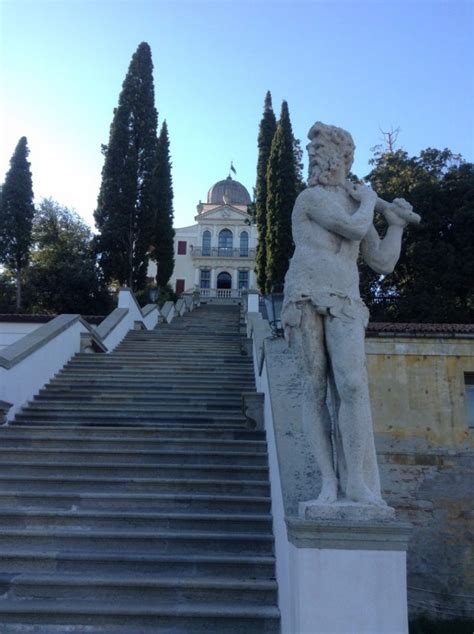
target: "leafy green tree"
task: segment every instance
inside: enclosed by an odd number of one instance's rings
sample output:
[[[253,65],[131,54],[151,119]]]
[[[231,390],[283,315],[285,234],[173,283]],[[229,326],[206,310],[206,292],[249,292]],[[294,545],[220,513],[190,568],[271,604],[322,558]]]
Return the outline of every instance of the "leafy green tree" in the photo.
[[[257,285],[263,293],[266,286],[266,256],[267,248],[266,244],[267,222],[267,170],[273,138],[276,130],[276,118],[272,108],[272,100],[270,91],[268,91],[265,98],[263,115],[260,125],[258,139],[258,149],[257,178],[255,192],[255,216],[258,232],[258,240],[256,252],[256,263]]]
[[[143,41],[138,47],[132,59],[120,93],[118,106],[114,111],[108,146],[102,146],[105,158],[102,173],[102,182],[95,217],[96,225],[100,233],[96,240],[96,247],[101,267],[107,280],[125,284],[135,290],[145,287],[149,251],[154,215],[153,173],[156,163],[157,141],[157,113],[154,103],[153,64],[149,45]]]
[[[92,246],[92,235],[89,228],[76,213],[50,199],[44,199],[40,204],[34,220],[33,230],[34,248],[25,281],[25,296],[31,312],[60,313],[105,314],[111,307],[111,300],[100,276]]]
[[[16,285],[14,279],[9,271],[5,270],[4,273],[0,272],[0,313],[4,314],[15,313],[16,297]]]
[[[470,322],[474,316],[474,251],[472,247],[474,240],[474,165],[463,161],[462,157],[452,153],[449,149],[440,150],[429,148],[420,152],[419,156],[410,157],[402,149],[379,153],[373,158],[373,170],[366,178],[381,197],[390,201],[397,197],[405,197],[422,217],[420,226],[410,225],[406,228],[401,256],[394,273],[384,279],[363,270],[361,289],[370,308],[374,320],[433,322]]]
[[[287,102],[283,100],[280,117],[272,143],[267,172],[267,222],[266,245],[266,292],[271,292],[272,287],[282,285],[294,248],[292,236],[291,215],[298,191],[298,181],[294,147],[294,140]]]
[[[164,121],[158,138],[156,166],[153,174],[154,192],[155,197],[154,204],[154,222],[153,237],[152,258],[157,264],[157,284],[161,289],[165,288],[173,272],[174,264],[173,193],[168,130],[166,121]]]
[[[303,174],[303,151],[301,147],[301,143],[300,139],[294,138],[294,151],[295,169],[297,188],[297,195],[306,188],[306,183]]]
[[[22,301],[22,278],[29,261],[32,236],[32,225],[34,213],[32,179],[30,164],[27,159],[29,152],[26,137],[22,137],[19,141],[13,154],[3,188],[0,210],[0,262],[14,274],[16,282],[16,310],[20,312]]]

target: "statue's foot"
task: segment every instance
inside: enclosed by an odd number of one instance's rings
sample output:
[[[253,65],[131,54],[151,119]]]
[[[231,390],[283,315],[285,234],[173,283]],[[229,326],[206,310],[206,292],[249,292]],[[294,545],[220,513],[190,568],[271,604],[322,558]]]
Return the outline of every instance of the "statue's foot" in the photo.
[[[363,504],[375,505],[376,506],[383,507],[387,506],[386,502],[379,496],[378,496],[371,491],[364,482],[360,482],[356,484],[348,483],[346,489],[346,496],[349,500]]]
[[[321,491],[316,501],[317,503],[322,504],[331,504],[337,502],[337,491],[338,489],[336,480],[332,481],[331,479],[330,481],[326,480],[323,483]]]

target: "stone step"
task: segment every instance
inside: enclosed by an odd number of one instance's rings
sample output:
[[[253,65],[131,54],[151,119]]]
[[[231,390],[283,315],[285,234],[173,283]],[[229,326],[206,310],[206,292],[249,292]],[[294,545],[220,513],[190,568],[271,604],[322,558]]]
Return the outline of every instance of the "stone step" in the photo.
[[[0,476],[0,492],[22,491],[27,492],[73,492],[79,494],[114,492],[115,493],[164,494],[202,494],[239,495],[260,497],[269,495],[270,488],[267,480],[251,480],[223,478],[212,478],[184,477],[179,479],[166,477],[121,477],[117,475],[101,475],[100,477],[84,473],[79,476],[53,475],[47,474],[37,475],[32,479],[30,475],[22,474],[10,474]]]
[[[221,511],[227,513],[250,513],[265,514],[270,512],[271,499],[265,496],[233,495],[229,493],[225,495],[213,494],[184,494],[110,493],[96,493],[84,492],[80,494],[66,493],[60,490],[51,492],[42,490],[36,492],[30,491],[13,490],[0,492],[0,500],[1,508],[20,509],[98,510],[118,510],[156,512],[172,511],[207,512]]]
[[[211,576],[229,578],[229,577],[274,580],[274,556],[257,556],[195,555],[189,554],[185,556],[171,555],[112,553],[107,554],[94,551],[81,552],[22,550],[16,552],[0,551],[0,559],[2,563],[2,573],[52,573],[56,572],[77,574],[82,573],[119,574],[128,575],[132,574],[149,575],[156,577],[166,577],[172,575],[179,577]]]
[[[17,422],[28,420],[32,423],[36,421],[79,422],[83,421],[89,424],[110,422],[116,425],[125,424],[131,425],[135,422],[146,424],[160,424],[179,425],[183,423],[190,425],[192,424],[228,426],[237,426],[245,424],[245,418],[238,412],[222,413],[216,414],[212,411],[204,412],[191,412],[167,411],[161,412],[157,409],[140,411],[122,408],[116,408],[109,411],[105,409],[84,407],[80,409],[58,410],[51,408],[43,410],[39,407],[27,406],[20,411],[16,417]]]
[[[241,404],[231,404],[225,405],[221,403],[210,404],[205,402],[193,405],[185,403],[149,402],[142,403],[126,399],[109,402],[105,402],[97,399],[88,401],[81,399],[61,400],[44,398],[31,401],[22,411],[35,412],[60,412],[66,414],[71,412],[96,414],[101,413],[107,414],[113,412],[121,417],[130,415],[130,417],[143,416],[147,417],[156,415],[168,417],[180,417],[189,416],[193,418],[210,414],[214,417],[218,416],[224,419],[229,416],[233,418],[241,416]]]
[[[98,553],[131,553],[176,554],[216,554],[221,553],[251,556],[273,555],[273,537],[267,533],[237,532],[208,530],[202,531],[185,530],[177,531],[155,530],[151,532],[132,530],[103,530],[93,529],[86,531],[82,529],[67,529],[1,528],[0,533],[0,550],[18,551],[35,548],[42,551],[46,549],[74,550],[76,552],[88,552],[92,550]]]
[[[115,429],[108,426],[102,427],[98,425],[90,427],[71,424],[60,429],[55,424],[38,427],[25,424],[20,426],[14,422],[8,426],[0,427],[0,438],[6,438],[11,437],[33,439],[43,438],[72,439],[83,439],[92,440],[97,438],[103,440],[110,438],[111,440],[138,441],[173,439],[184,439],[191,442],[199,440],[233,441],[260,442],[265,442],[265,432],[253,431],[244,428],[232,429],[216,429],[216,427],[188,425],[174,426],[159,425],[151,426],[125,426]]]
[[[201,602],[197,605],[188,605],[186,601],[174,602],[168,605],[144,605],[140,602],[102,602],[99,607],[90,602],[78,601],[32,599],[28,601],[18,601],[0,602],[0,619],[3,624],[3,634],[25,634],[29,631],[27,627],[34,624],[34,634],[79,634],[158,634],[224,634],[276,634],[280,633],[279,610],[273,606],[248,606],[241,602],[225,605],[212,602]]]
[[[157,607],[161,605],[185,600],[189,605],[203,601],[212,601],[216,603],[224,603],[244,601],[248,605],[259,605],[276,602],[276,584],[273,580],[232,579],[221,577],[156,577],[149,575],[136,575],[128,574],[124,576],[102,575],[80,575],[60,573],[21,573],[13,576],[0,574],[0,583],[9,600],[32,600],[40,595],[43,599],[87,601],[99,605],[103,601],[112,599],[119,602],[126,601],[138,601],[143,604],[150,603]]]
[[[82,437],[63,432],[50,435],[39,433],[24,434],[4,433],[0,430],[0,448],[22,448],[30,450],[34,448],[57,450],[81,451],[86,450],[119,452],[123,450],[152,452],[157,450],[174,451],[194,450],[215,452],[230,451],[262,455],[266,456],[266,443],[261,440],[246,440],[211,438],[204,439],[198,438],[187,438],[186,429],[180,438],[178,433],[173,437],[141,439],[135,436],[126,435],[122,438],[118,437],[98,436],[92,438]],[[15,430],[20,430],[15,425]]]
[[[85,475],[99,477],[126,476],[130,478],[142,477],[147,478],[164,478],[187,479],[191,478],[204,479],[208,478],[212,479],[245,480],[265,480],[268,475],[267,466],[216,464],[158,464],[150,465],[117,463],[97,464],[85,461],[81,463],[74,464],[66,462],[27,461],[21,462],[3,459],[0,463],[0,477],[7,475],[24,475],[34,478],[49,475],[64,475],[68,477]]]
[[[128,366],[121,368],[85,368],[75,367],[62,370],[60,376],[69,380],[85,378],[100,378],[106,371],[108,378],[112,377],[123,380],[130,377],[136,379],[150,377],[156,382],[163,377],[172,377],[176,380],[179,375],[179,380],[192,378],[214,380],[219,379],[218,382],[228,383],[242,379],[248,381],[253,381],[253,374],[246,368],[233,367],[230,372],[221,367],[206,368],[198,366],[194,367],[186,366],[170,366],[164,365],[160,367],[150,368],[135,368]]]
[[[160,367],[164,364],[179,365],[179,364],[197,366],[201,365],[224,366],[234,366],[251,367],[251,362],[248,357],[240,355],[240,352],[233,355],[225,354],[218,355],[214,354],[203,355],[197,352],[192,353],[176,352],[175,347],[173,353],[169,352],[164,353],[162,347],[160,347],[160,354],[155,353],[146,355],[140,354],[125,353],[121,354],[114,352],[108,355],[94,355],[86,354],[74,357],[69,363],[67,367],[119,367],[125,365],[132,367],[152,367],[156,366]]]
[[[220,409],[229,407],[240,410],[242,405],[242,394],[226,395],[217,395],[207,396],[197,393],[193,395],[171,393],[153,394],[143,390],[139,395],[135,391],[129,395],[119,391],[113,392],[82,390],[73,390],[57,388],[49,388],[36,395],[30,403],[40,404],[47,403],[56,404],[60,403],[66,406],[72,402],[85,403],[98,403],[106,405],[133,403],[138,406],[169,406],[182,405],[186,407],[213,409]]]
[[[207,388],[211,394],[216,393],[217,389],[238,393],[255,390],[255,384],[253,379],[241,379],[237,382],[232,378],[226,378],[220,377],[217,382],[215,377],[179,375],[179,382],[177,377],[171,374],[167,374],[162,377],[148,376],[140,378],[135,375],[128,378],[120,377],[110,377],[99,374],[95,376],[89,375],[70,377],[62,373],[53,378],[49,385],[63,386],[62,385],[89,387],[108,385],[113,387],[117,386],[132,393],[134,387],[142,388],[169,390],[176,391],[185,390],[189,387]]]
[[[20,529],[25,527],[29,530],[102,530],[119,531],[130,530],[155,532],[164,531],[205,531],[210,529],[224,533],[233,532],[260,534],[267,534],[271,528],[271,516],[265,514],[237,513],[227,513],[169,512],[150,512],[76,509],[67,511],[55,509],[17,509],[1,508],[0,513],[0,526],[4,529]]]
[[[49,429],[53,427],[59,431],[63,429],[69,429],[73,430],[97,428],[103,430],[110,428],[112,433],[116,433],[120,434],[120,430],[133,430],[134,427],[142,433],[144,429],[148,428],[152,434],[158,428],[161,435],[167,429],[173,432],[173,436],[184,430],[194,430],[197,432],[202,431],[205,436],[212,436],[212,429],[214,428],[216,434],[220,434],[226,431],[233,433],[246,433],[246,429],[245,424],[241,423],[237,424],[229,423],[218,425],[204,421],[199,423],[184,421],[168,421],[164,420],[152,422],[134,421],[103,420],[94,420],[88,421],[86,417],[75,420],[70,417],[66,420],[52,419],[33,417],[29,420],[28,416],[24,416],[20,413],[16,416],[14,425],[20,429],[23,425],[27,428],[37,427]]]
[[[154,465],[179,464],[184,465],[188,464],[211,465],[215,464],[236,465],[265,466],[267,462],[267,457],[265,452],[256,453],[232,451],[174,450],[129,450],[112,448],[108,450],[65,448],[54,450],[46,448],[0,447],[0,462],[12,460],[20,464],[24,462],[55,462],[59,464],[128,464],[154,466]]]

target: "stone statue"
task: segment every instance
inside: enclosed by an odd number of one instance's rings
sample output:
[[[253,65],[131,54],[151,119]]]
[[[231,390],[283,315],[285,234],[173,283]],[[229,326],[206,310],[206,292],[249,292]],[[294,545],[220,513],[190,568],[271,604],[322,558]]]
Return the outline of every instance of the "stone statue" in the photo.
[[[408,222],[419,222],[420,218],[404,199],[396,199],[390,204],[381,200],[371,188],[347,181],[355,148],[351,135],[342,129],[316,122],[308,132],[309,186],[297,197],[292,216],[292,225],[295,250],[286,276],[282,322],[289,345],[294,348],[300,363],[304,383],[303,426],[322,475],[322,488],[316,503],[322,505],[335,504],[339,499],[383,507],[374,441],[365,357],[364,339],[369,313],[360,297],[357,261],[360,255],[374,271],[383,274],[392,272],[399,258],[403,230]],[[380,238],[373,224],[374,210],[380,211],[389,224],[384,238]]]

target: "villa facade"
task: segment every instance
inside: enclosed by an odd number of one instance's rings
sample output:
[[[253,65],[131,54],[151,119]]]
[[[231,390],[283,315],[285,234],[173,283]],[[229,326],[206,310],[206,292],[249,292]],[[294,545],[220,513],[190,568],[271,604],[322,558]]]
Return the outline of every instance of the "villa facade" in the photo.
[[[176,229],[174,243],[175,265],[170,284],[177,294],[193,291],[199,289],[202,298],[238,298],[244,289],[256,289],[255,258],[257,239],[257,226],[251,223],[251,218],[247,210],[252,199],[244,186],[229,175],[226,179],[219,181],[209,189],[206,203],[199,202],[195,218],[196,224]],[[150,262],[147,276],[155,278],[157,267],[156,262]]]

